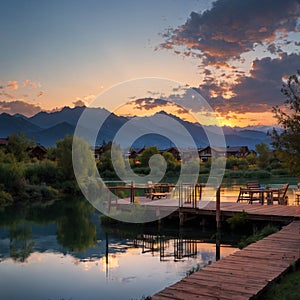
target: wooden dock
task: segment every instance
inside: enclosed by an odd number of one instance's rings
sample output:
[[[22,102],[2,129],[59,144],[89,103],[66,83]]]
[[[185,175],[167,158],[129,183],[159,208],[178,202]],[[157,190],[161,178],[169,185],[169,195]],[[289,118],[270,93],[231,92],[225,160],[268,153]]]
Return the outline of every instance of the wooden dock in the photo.
[[[221,218],[231,217],[236,213],[244,211],[247,213],[247,218],[250,220],[255,220],[278,221],[291,221],[295,220],[300,219],[300,206],[274,205],[270,205],[252,204],[232,202],[221,202]],[[192,212],[199,215],[216,215],[216,201],[209,201],[206,203],[203,201],[205,204],[199,204],[196,209],[189,208],[187,205],[180,208],[180,211],[188,214]]]
[[[179,300],[188,299],[186,300],[200,299],[211,300],[209,299],[222,300],[257,299],[258,296],[267,289],[270,284],[275,281],[290,268],[293,263],[299,261],[300,257],[300,221],[294,221],[278,232],[267,237],[238,251],[231,255],[204,268],[188,277],[152,296],[151,300]]]

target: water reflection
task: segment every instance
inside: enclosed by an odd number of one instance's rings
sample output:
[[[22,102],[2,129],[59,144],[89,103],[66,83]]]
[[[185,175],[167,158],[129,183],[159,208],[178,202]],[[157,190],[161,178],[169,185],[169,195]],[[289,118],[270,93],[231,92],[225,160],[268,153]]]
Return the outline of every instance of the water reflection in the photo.
[[[188,271],[198,266],[204,266],[216,259],[216,244],[207,242],[209,235],[199,234],[195,228],[180,231],[175,228],[170,228],[163,231],[152,225],[146,227],[118,225],[107,227],[101,226],[100,217],[87,202],[79,199],[70,199],[67,201],[55,202],[50,205],[36,205],[29,208],[20,207],[8,208],[0,210],[0,299],[106,299],[139,299],[144,295],[150,295],[177,281],[186,275]],[[221,257],[229,254],[237,249],[221,245],[220,250]]]

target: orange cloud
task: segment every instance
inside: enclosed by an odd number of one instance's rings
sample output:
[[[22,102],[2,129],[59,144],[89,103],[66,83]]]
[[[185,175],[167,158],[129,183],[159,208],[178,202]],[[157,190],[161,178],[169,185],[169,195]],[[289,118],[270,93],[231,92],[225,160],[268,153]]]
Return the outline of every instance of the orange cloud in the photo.
[[[17,90],[19,88],[18,83],[17,81],[8,81],[7,83],[7,87],[12,90]]]

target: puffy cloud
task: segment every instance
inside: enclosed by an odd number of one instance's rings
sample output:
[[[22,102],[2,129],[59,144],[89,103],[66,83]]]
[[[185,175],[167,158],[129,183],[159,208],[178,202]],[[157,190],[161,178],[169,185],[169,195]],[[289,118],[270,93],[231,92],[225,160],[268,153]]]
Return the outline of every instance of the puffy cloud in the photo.
[[[136,109],[143,110],[152,110],[157,108],[158,107],[162,107],[167,105],[169,103],[165,100],[152,98],[142,98],[140,99],[134,100],[130,102]]]
[[[77,100],[71,103],[75,104],[73,105],[76,107],[86,106],[86,103],[82,100]]]
[[[37,83],[30,80],[26,80],[22,82],[23,87],[30,87],[31,89],[40,88],[41,88],[41,84],[39,82]]]
[[[212,106],[218,111],[225,113],[229,111],[233,111],[242,113],[251,111],[254,112],[263,112],[269,110],[274,106],[283,104],[285,99],[281,92],[284,77],[285,78],[296,73],[296,69],[300,64],[300,55],[294,54],[288,55],[284,53],[278,58],[271,59],[269,56],[260,60],[256,59],[253,63],[249,76],[241,76],[237,84],[234,85],[230,88],[234,96],[229,99],[224,99],[221,95],[220,89],[222,89],[222,87],[215,85],[213,81],[205,83],[200,86],[201,93],[208,97]],[[217,97],[213,98],[209,96],[211,91],[216,91]]]
[[[76,97],[75,101],[71,103],[75,104],[73,105],[75,106],[86,106],[95,99],[96,96],[92,94],[89,95],[81,97]]]
[[[258,45],[265,43],[270,44],[275,41],[279,32],[286,36],[288,32],[296,31],[300,8],[298,0],[235,0],[219,0],[214,2],[212,8],[201,13],[192,12],[186,23],[174,30],[169,30],[163,34],[165,41],[161,46],[162,48],[171,49],[181,53],[187,57],[187,52],[205,59],[205,63],[211,64],[218,62],[223,62],[240,58],[240,55],[253,49]],[[276,51],[276,48],[271,46],[270,51]]]
[[[12,90],[17,90],[19,88],[18,83],[17,81],[8,81],[7,83],[7,87]]]
[[[41,111],[41,107],[38,105],[25,102],[21,100],[17,100],[13,101],[0,101],[0,112],[5,112],[11,114],[19,113],[24,115],[27,116],[31,116]]]

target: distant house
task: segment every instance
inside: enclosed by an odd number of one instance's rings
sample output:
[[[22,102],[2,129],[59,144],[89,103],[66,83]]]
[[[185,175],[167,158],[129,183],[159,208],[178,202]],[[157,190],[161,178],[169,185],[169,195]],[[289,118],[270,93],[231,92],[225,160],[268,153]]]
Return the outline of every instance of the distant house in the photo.
[[[206,161],[213,156],[216,157],[222,157],[226,156],[226,148],[219,147],[215,147],[207,146],[208,147],[198,149],[198,154],[199,158],[203,161]]]
[[[129,159],[136,159],[145,149],[145,147],[141,148],[134,148],[130,149],[129,154]]]
[[[98,160],[99,160],[101,155],[104,151],[104,150],[103,146],[93,146],[95,147],[91,147],[91,149],[94,154],[94,158]]]
[[[44,159],[46,154],[47,154],[47,150],[44,146],[38,145],[37,146],[31,147],[30,146],[27,150],[30,158],[37,158],[38,160],[42,160]]]
[[[226,156],[227,158],[231,156],[233,156],[239,158],[244,158],[250,154],[251,152],[248,148],[247,146],[235,146],[233,147],[227,146],[226,151]]]
[[[6,138],[0,138],[0,147],[6,147],[7,146],[9,142],[9,138],[8,137]]]

